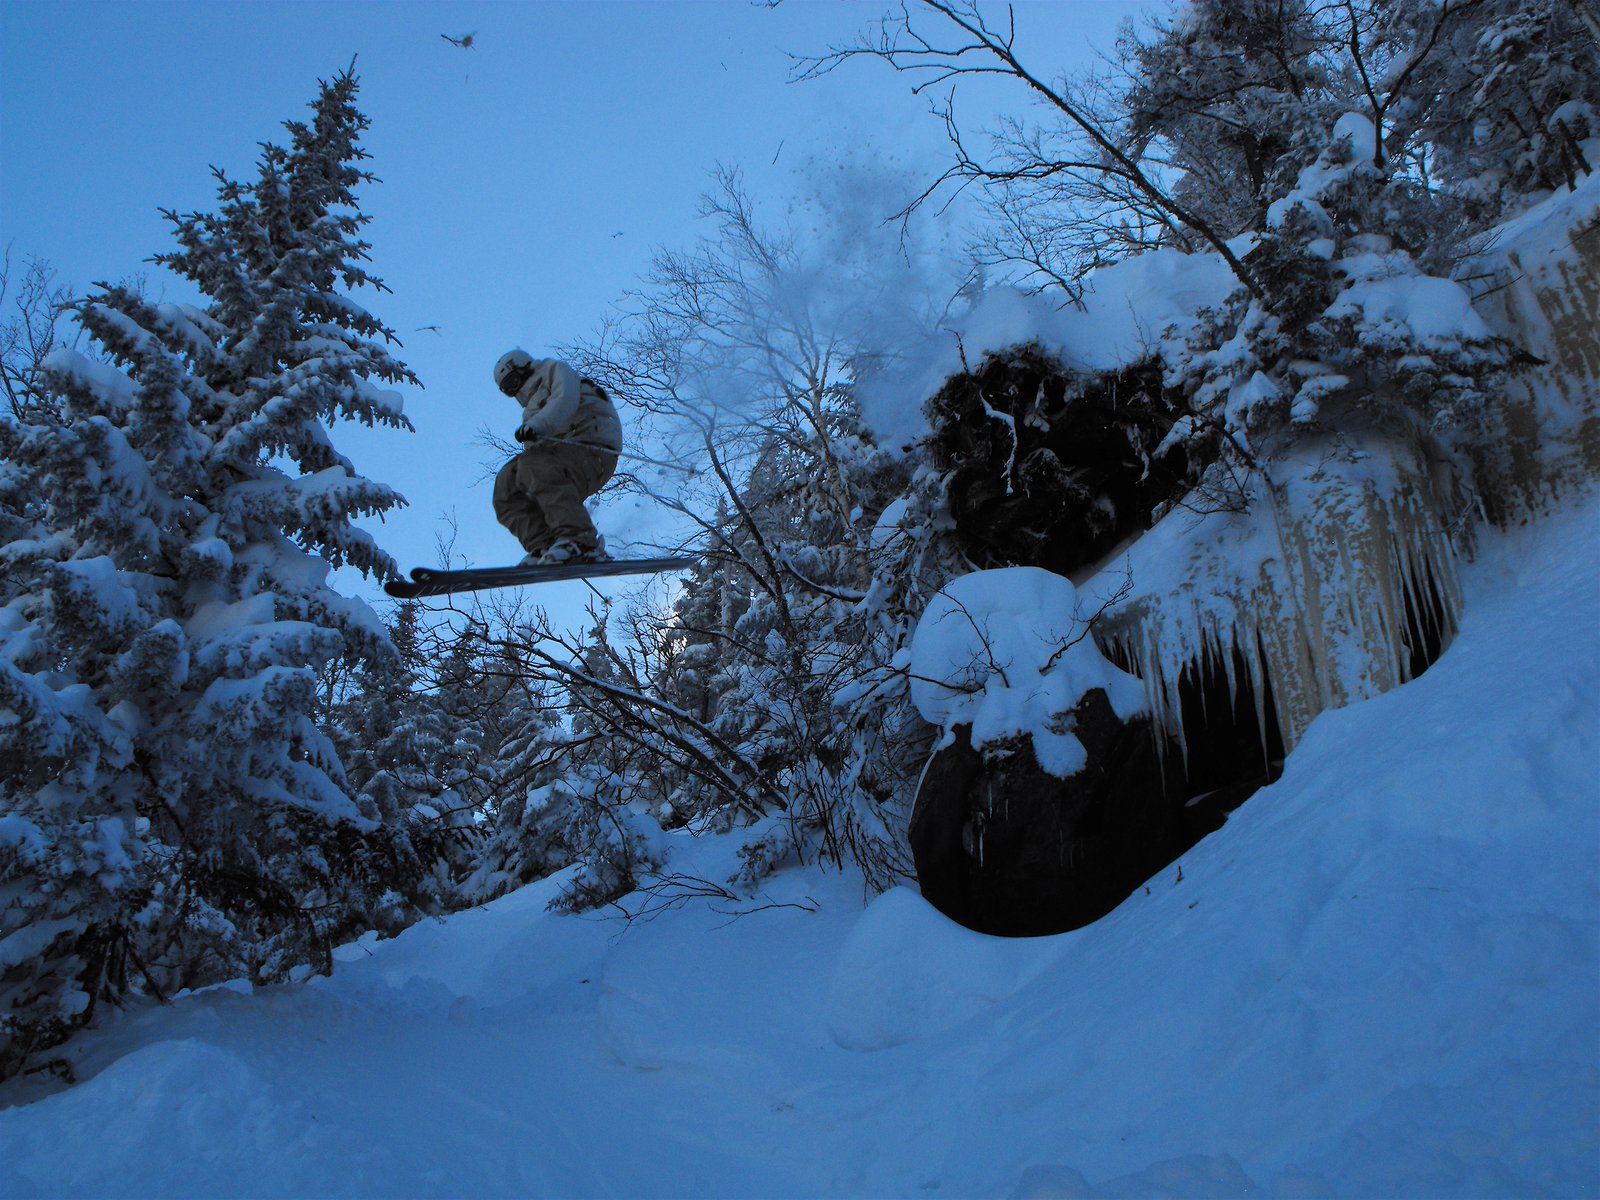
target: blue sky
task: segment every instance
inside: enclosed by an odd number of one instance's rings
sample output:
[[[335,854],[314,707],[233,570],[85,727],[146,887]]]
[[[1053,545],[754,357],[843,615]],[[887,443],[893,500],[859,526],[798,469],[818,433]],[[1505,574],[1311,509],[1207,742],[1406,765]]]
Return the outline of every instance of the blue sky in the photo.
[[[405,397],[417,434],[337,435],[362,471],[397,486],[412,503],[376,531],[402,565],[432,564],[446,513],[456,515],[458,554],[486,566],[519,553],[491,514],[481,427],[508,432],[516,414],[488,380],[493,359],[512,344],[536,351],[586,336],[640,276],[656,248],[687,245],[697,235],[696,204],[716,163],[740,166],[763,206],[801,195],[824,164],[852,155],[900,162],[910,179],[931,179],[943,167],[943,133],[905,78],[866,62],[813,83],[789,84],[790,56],[845,41],[889,8],[880,0],[789,0],[774,9],[737,0],[602,0],[478,3],[5,0],[0,9],[0,239],[15,260],[43,256],[76,288],[145,272],[152,292],[178,295],[176,282],[143,261],[171,246],[159,208],[204,209],[214,202],[209,166],[248,175],[260,141],[278,139],[282,121],[299,117],[322,79],[357,59],[373,169],[383,182],[363,194],[375,270],[394,292],[362,299],[403,338],[405,359],[425,384]],[[1053,72],[1086,61],[1095,47],[1109,48],[1120,20],[1147,6],[1121,0],[1035,0],[1018,6],[1022,46]],[[615,546],[629,535],[626,515],[602,512],[598,522]],[[461,50],[440,37],[470,33],[474,48]],[[886,216],[910,196],[882,196]]]

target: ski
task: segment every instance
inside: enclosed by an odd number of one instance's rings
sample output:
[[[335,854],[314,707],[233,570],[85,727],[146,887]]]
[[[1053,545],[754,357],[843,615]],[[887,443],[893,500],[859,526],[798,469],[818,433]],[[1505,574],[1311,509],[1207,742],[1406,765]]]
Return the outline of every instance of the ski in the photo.
[[[392,580],[384,584],[385,593],[399,599],[412,599],[556,581],[657,573],[688,568],[694,564],[694,558],[671,556],[652,559],[579,561],[550,565],[511,566],[448,571],[428,568],[412,569],[409,580]]]

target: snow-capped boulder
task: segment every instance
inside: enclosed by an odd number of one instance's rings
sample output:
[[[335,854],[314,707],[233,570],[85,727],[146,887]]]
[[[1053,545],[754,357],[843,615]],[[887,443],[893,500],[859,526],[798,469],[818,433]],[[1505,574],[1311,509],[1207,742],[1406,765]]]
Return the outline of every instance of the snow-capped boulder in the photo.
[[[971,573],[951,581],[928,603],[910,642],[911,698],[924,718],[946,732],[923,774],[910,826],[910,841],[923,895],[947,916],[982,932],[1013,935],[1054,934],[1104,915],[1181,848],[1181,781],[1165,777],[1176,756],[1164,753],[1148,713],[1142,682],[1106,659],[1089,633],[1100,606],[1062,577],[1031,566]]]
[[[949,733],[964,725],[975,747],[1006,746],[1019,737],[1030,742],[1039,767],[1061,779],[1079,773],[1086,764],[1085,747],[1076,735],[1074,713],[1089,690],[1102,689],[1119,718],[1127,720],[1146,711],[1141,681],[1107,661],[1088,632],[1097,608],[1092,597],[1082,597],[1068,579],[1034,567],[1020,567],[970,573],[952,580],[930,600],[911,636],[909,665],[911,699],[925,720]]]

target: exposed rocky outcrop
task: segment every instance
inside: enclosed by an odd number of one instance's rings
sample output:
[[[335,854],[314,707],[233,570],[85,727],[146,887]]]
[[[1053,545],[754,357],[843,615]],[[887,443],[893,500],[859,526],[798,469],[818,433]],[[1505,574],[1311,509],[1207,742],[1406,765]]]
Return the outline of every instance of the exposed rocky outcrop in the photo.
[[[947,916],[983,933],[1017,936],[1052,934],[1082,926],[1104,915],[1206,830],[1192,828],[1175,756],[1162,753],[1148,719],[1121,720],[1115,715],[1103,689],[1088,692],[1069,720],[1088,753],[1088,766],[1066,779],[1054,777],[1040,767],[1027,739],[976,751],[965,726],[956,730],[954,742],[935,753],[924,774],[910,825],[910,840],[923,895]]]
[[[1157,455],[1177,415],[1164,397],[1159,366],[1145,363],[1113,375],[1085,376],[1072,373],[1035,346],[1023,346],[987,359],[976,371],[952,377],[931,402],[935,462],[949,474],[948,499],[963,550],[976,566],[1036,565],[1063,575],[1098,560],[1126,539],[1150,527],[1153,511],[1185,493],[1193,484],[1201,468],[1182,447]]]

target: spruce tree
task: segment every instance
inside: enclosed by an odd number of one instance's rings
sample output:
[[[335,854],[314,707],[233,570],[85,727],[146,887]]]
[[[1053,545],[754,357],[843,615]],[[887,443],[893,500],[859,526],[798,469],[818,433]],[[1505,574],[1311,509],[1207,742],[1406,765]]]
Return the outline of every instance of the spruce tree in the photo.
[[[327,970],[331,936],[351,929],[388,889],[394,834],[373,805],[352,796],[335,748],[315,723],[317,668],[334,659],[374,662],[393,652],[375,613],[327,586],[331,565],[386,576],[394,565],[352,520],[401,503],[395,491],[365,478],[334,447],[329,430],[343,419],[407,428],[398,395],[382,385],[416,381],[389,350],[393,334],[347,294],[372,280],[353,188],[364,181],[355,77],[349,71],[322,85],[307,123],[290,122],[288,146],[264,145],[256,180],[244,185],[219,176],[217,212],[170,216],[180,251],[160,257],[204,296],[205,307],[152,303],[128,287],[104,287],[80,306],[77,319],[106,361],[63,349],[45,363],[45,382],[56,401],[41,419],[0,424],[0,454],[40,502],[35,531],[0,551],[12,588],[0,613],[0,710],[15,715],[0,726],[0,1076],[91,1018],[97,1003],[140,991],[157,996],[235,975],[278,980],[302,963]]]
[[[411,601],[398,606],[388,628],[396,653],[363,665],[328,718],[329,732],[339,747],[352,794],[394,833],[388,876],[393,890],[386,894],[379,917],[384,928],[404,927],[419,911],[437,914],[459,905],[455,882],[479,848],[478,817],[485,804],[488,780],[483,772],[484,742],[481,721],[448,694],[459,672],[454,658],[446,660],[441,671],[430,671],[429,658],[437,640],[422,626],[420,605]]]
[[[481,736],[483,784],[492,797],[486,834],[461,889],[468,902],[483,902],[568,865],[582,846],[573,842],[568,827],[585,819],[568,805],[573,793],[555,788],[560,779],[579,775],[570,752],[575,743],[582,743],[559,720],[559,704],[548,681],[540,678],[508,645],[482,655],[470,653],[465,639],[443,666],[440,695],[450,710],[461,711],[469,694],[475,698]]]

